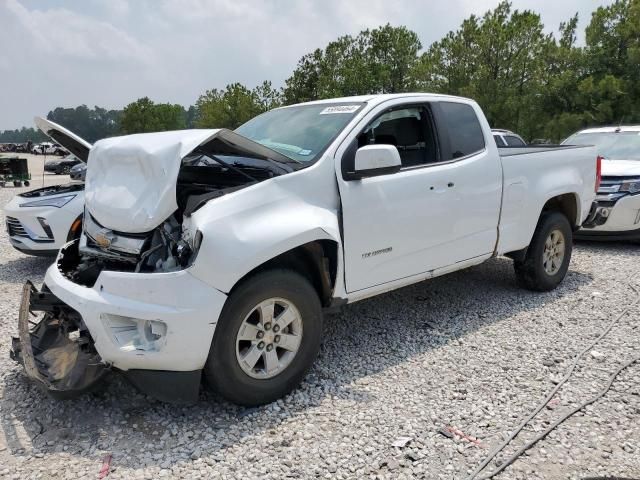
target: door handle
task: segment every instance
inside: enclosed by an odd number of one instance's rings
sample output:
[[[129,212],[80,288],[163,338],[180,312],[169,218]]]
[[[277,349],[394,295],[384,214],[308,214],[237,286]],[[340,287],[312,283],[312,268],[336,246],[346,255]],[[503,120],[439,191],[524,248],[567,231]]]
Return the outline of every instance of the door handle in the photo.
[[[454,183],[453,182],[449,182],[447,186],[450,188],[454,187]]]

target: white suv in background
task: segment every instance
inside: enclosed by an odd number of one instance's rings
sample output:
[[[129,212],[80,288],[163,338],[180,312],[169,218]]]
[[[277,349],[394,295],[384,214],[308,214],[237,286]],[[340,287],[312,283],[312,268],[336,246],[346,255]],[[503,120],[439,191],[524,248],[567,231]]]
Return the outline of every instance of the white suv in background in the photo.
[[[640,240],[640,125],[634,126],[613,126],[587,129],[577,132],[564,141],[563,145],[595,145],[599,154],[602,158],[602,178],[593,212],[595,226],[591,228],[584,228],[575,234],[576,238],[595,240]]]
[[[523,147],[527,145],[525,141],[517,134],[511,131],[503,129],[491,129],[492,133],[497,145],[499,148],[506,147]]]
[[[23,253],[40,256],[55,255],[62,245],[80,235],[82,227],[82,216],[84,208],[84,182],[72,182],[64,185],[49,186],[18,194],[4,207],[6,227],[12,246]],[[74,151],[70,152],[83,162],[86,162],[91,145],[71,132],[59,127],[67,136],[66,144]],[[46,132],[47,128],[36,118],[36,125]]]

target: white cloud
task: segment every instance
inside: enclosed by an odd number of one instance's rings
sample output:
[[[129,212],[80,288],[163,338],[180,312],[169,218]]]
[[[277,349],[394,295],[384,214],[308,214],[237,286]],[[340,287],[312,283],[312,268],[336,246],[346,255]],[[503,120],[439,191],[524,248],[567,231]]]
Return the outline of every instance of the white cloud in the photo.
[[[151,50],[125,32],[116,28],[112,24],[64,9],[37,10],[29,11],[16,0],[6,0],[4,7],[0,6],[2,16],[7,15],[9,23],[16,23],[21,34],[18,40],[25,43],[21,47],[33,46],[33,54],[42,53],[59,57],[70,57],[83,60],[108,59],[122,61],[149,62]]]
[[[194,0],[58,0],[53,7],[47,0],[0,0],[0,70],[3,74],[3,87],[0,91],[0,129],[29,125],[34,114],[44,114],[55,106],[97,105],[118,109],[145,94],[157,101],[190,104],[207,89],[224,87],[227,83],[238,81],[252,87],[269,78],[278,87],[291,73],[300,57],[340,36],[385,24],[404,25],[416,32],[425,48],[459,25],[471,12],[479,15],[498,4],[498,0]],[[540,12],[548,30],[556,30],[559,23],[580,10],[583,27],[595,7],[613,0],[513,0],[514,8],[529,8]]]

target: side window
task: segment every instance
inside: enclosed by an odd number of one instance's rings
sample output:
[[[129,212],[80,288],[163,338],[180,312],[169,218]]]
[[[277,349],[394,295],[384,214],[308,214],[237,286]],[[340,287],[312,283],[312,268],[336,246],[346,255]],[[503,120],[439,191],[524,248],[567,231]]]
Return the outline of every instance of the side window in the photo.
[[[505,137],[507,145],[513,147],[519,147],[526,146],[526,144],[519,138],[515,136],[511,135],[510,135],[505,136]]]
[[[426,108],[420,107],[405,108],[387,111],[372,121],[358,137],[358,147],[373,144],[387,144],[394,145],[398,149],[403,167],[409,167],[437,161],[437,147],[430,116]]]
[[[500,135],[494,134],[493,136],[496,143],[498,147],[505,147],[506,145],[505,141],[504,141]]]
[[[440,106],[449,135],[451,154],[451,159],[455,159],[476,153],[484,149],[485,145],[483,131],[473,108],[469,105],[461,103],[447,102],[441,102]]]

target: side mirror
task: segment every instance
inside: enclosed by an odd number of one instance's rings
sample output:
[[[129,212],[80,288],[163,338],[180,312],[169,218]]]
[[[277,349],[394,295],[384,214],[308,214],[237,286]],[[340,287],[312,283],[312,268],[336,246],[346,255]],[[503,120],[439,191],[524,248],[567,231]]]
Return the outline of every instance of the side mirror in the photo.
[[[401,159],[398,151],[396,147],[392,145],[381,144],[379,145],[369,145],[361,147],[356,151],[354,163],[354,172],[350,174],[350,179],[358,179],[395,173],[401,169]]]

